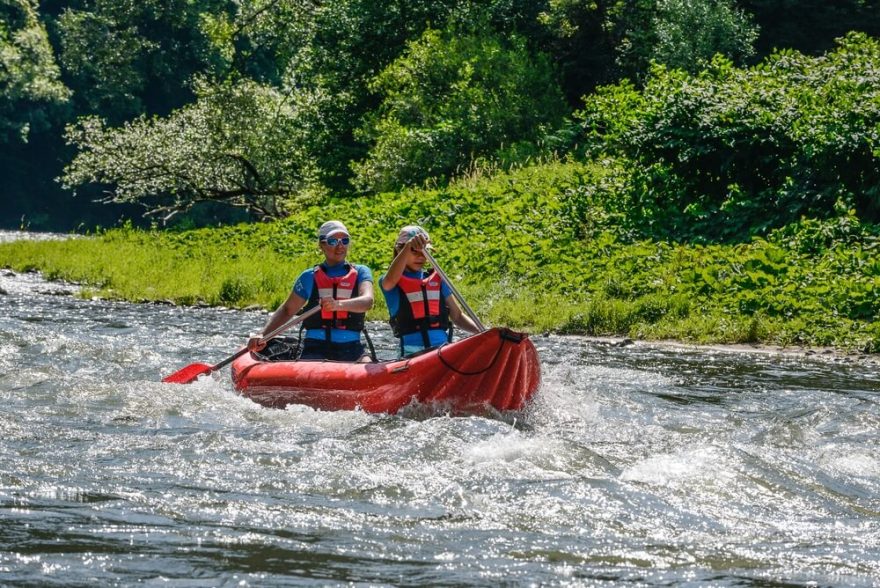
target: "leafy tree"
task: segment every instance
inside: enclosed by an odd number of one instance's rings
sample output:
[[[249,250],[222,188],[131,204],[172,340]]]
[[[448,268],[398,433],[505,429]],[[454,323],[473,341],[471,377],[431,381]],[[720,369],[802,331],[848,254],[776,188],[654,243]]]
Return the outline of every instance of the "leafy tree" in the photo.
[[[416,38],[433,23],[444,24],[460,0],[390,0],[386,2],[374,2],[370,0],[339,0],[322,4],[309,15],[304,34],[295,44],[287,70],[286,81],[294,93],[332,95],[336,100],[324,103],[320,117],[330,130],[334,139],[315,152],[322,174],[322,180],[331,190],[350,190],[350,162],[363,158],[367,148],[364,142],[356,138],[356,129],[362,126],[364,116],[377,107],[378,99],[369,88],[370,80],[398,56],[409,39]]]
[[[563,75],[565,90],[571,104],[575,104],[598,85],[612,83],[624,77],[642,81],[652,61],[694,72],[705,66],[715,53],[721,53],[739,62],[750,56],[757,31],[746,13],[737,7],[732,0],[549,0],[539,19],[553,39],[547,49],[554,57]]]
[[[58,16],[56,26],[60,44],[60,61],[69,84],[76,94],[78,112],[95,113],[116,124],[143,113],[165,114],[191,100],[193,96],[188,83],[195,73],[204,72],[223,63],[203,29],[205,21],[213,15],[232,9],[232,3],[225,0],[142,0],[135,2],[124,0],[96,0],[77,6],[66,7]]]
[[[732,0],[708,0],[697,2],[690,0],[657,0],[656,12],[650,22],[650,30],[642,33],[642,37],[654,41],[634,48],[632,43],[633,31],[628,33],[619,51],[619,60],[628,64],[625,68],[635,72],[645,72],[649,61],[654,61],[672,68],[679,68],[694,73],[704,68],[716,53],[721,53],[735,62],[742,63],[754,53],[753,45],[759,32],[744,12],[736,7]],[[633,47],[632,53],[626,53],[625,47]]]
[[[544,1],[520,0],[494,0],[478,3],[467,0],[390,0],[383,2],[368,0],[336,0],[287,10],[286,17],[266,16],[252,30],[250,37],[259,41],[272,40],[281,76],[277,83],[284,91],[302,95],[305,101],[310,94],[334,95],[336,100],[324,103],[319,117],[334,139],[313,150],[324,182],[330,189],[345,191],[350,190],[351,162],[363,159],[369,147],[357,130],[364,125],[364,118],[377,108],[381,100],[371,83],[374,77],[400,56],[409,42],[420,37],[427,28],[442,28],[448,24],[472,27],[474,22],[484,23],[487,33],[511,34],[519,30],[538,35],[542,32],[536,18]]]
[[[536,140],[543,126],[558,124],[566,112],[566,107],[548,59],[543,55],[531,56],[522,38],[514,36],[505,40],[488,33],[458,33],[450,28],[443,32],[429,29],[396,60],[376,77],[370,88],[384,97],[377,112],[363,129],[361,136],[372,143],[365,161],[354,164],[358,183],[365,190],[382,191],[420,183],[429,178],[450,176],[477,158],[493,156],[502,146],[521,141]]]
[[[262,83],[278,85],[282,82],[292,60],[310,37],[315,19],[323,6],[315,0],[239,0],[231,6],[211,12],[203,11],[199,12],[200,28],[209,41],[214,56],[213,76],[222,79],[239,76],[247,77]]]
[[[535,32],[540,30],[535,20],[540,4],[523,0],[496,0],[478,4],[464,0],[394,0],[378,3],[365,0],[339,0],[323,3],[312,0],[243,0],[234,13],[222,12],[202,16],[202,26],[216,54],[221,56],[226,69],[215,70],[219,78],[243,76],[277,87],[295,102],[313,102],[312,96],[335,95],[335,101],[321,101],[312,121],[320,130],[308,142],[308,148],[314,156],[321,182],[335,190],[349,190],[350,162],[364,158],[368,145],[356,134],[367,115],[378,106],[380,97],[371,89],[370,80],[401,54],[409,40],[416,38],[429,26],[442,26],[448,22],[462,23],[485,22],[489,29],[508,31],[521,29]]]
[[[108,128],[98,117],[86,117],[67,129],[67,138],[81,150],[64,172],[64,182],[68,187],[91,182],[111,185],[106,201],[120,203],[133,202],[145,205],[150,215],[164,215],[165,220],[199,202],[220,202],[244,208],[262,217],[285,216],[292,195],[308,191],[313,184],[315,165],[304,145],[319,131],[313,127],[304,130],[301,120],[310,117],[309,109],[321,109],[321,100],[330,100],[329,96],[313,96],[313,103],[297,103],[275,89],[249,81],[223,84],[211,84],[203,80],[195,85],[197,100],[165,118],[140,118],[119,128]]]
[[[38,20],[38,9],[36,0],[4,0],[0,5],[0,78],[0,143],[27,141],[30,132],[43,130],[49,126],[52,119],[69,99],[70,92],[60,80],[60,71],[55,61],[45,28]]]
[[[540,47],[552,56],[560,73],[564,91],[569,103],[573,107],[582,103],[583,96],[592,92],[597,85],[616,82],[620,75],[615,62],[615,49],[621,41],[620,30],[626,28],[618,25],[620,18],[617,14],[628,14],[635,22],[650,18],[650,8],[656,0],[548,0],[538,15],[538,20],[548,36]]]
[[[323,184],[344,189],[350,160],[363,153],[363,145],[352,137],[365,112],[373,106],[367,86],[368,79],[400,50],[411,30],[422,30],[433,15],[449,13],[442,1],[376,3],[354,0],[318,4],[305,0],[243,0],[233,12],[220,10],[200,14],[200,27],[216,60],[211,82],[202,81],[196,101],[163,119],[142,118],[115,130],[104,121],[90,118],[70,129],[68,138],[82,151],[64,173],[65,184],[72,186],[95,182],[110,184],[112,202],[137,201],[162,214],[175,214],[202,200],[223,200],[267,216],[284,215],[286,198],[298,190],[315,191]],[[224,105],[225,88],[236,88],[235,99]],[[109,63],[103,61],[99,69],[102,73]],[[120,0],[100,0],[110,5]],[[120,122],[111,116],[110,125]]]
[[[727,59],[717,56],[708,70],[695,76],[656,65],[641,92],[628,82],[603,88],[588,100],[580,116],[591,154],[611,153],[630,161],[629,199],[622,203],[636,230],[666,237],[707,239],[744,239],[805,216],[825,218],[853,208],[866,222],[880,221],[880,86],[875,81],[880,65],[880,42],[861,34],[852,34],[841,40],[838,49],[815,59],[787,49],[752,68],[738,69]]]

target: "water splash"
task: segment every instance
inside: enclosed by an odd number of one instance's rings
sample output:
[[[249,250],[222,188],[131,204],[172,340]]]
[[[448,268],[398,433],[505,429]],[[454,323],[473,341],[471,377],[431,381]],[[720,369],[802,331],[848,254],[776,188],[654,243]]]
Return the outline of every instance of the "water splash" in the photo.
[[[619,348],[575,338],[542,336],[537,342],[545,358],[543,388],[535,403],[522,414],[456,418],[415,410],[398,416],[319,412],[299,405],[270,411],[236,395],[225,371],[183,387],[161,384],[161,377],[193,361],[214,362],[230,354],[266,319],[265,314],[99,302],[41,293],[45,286],[36,276],[0,276],[6,294],[0,302],[0,533],[5,549],[0,556],[0,584],[173,582],[202,585],[361,584],[481,585],[498,584],[574,585],[619,584],[731,585],[777,583],[869,586],[880,576],[880,464],[875,451],[880,441],[877,366],[817,358],[680,349],[640,344]],[[371,331],[377,345],[393,354],[395,346],[380,324]]]

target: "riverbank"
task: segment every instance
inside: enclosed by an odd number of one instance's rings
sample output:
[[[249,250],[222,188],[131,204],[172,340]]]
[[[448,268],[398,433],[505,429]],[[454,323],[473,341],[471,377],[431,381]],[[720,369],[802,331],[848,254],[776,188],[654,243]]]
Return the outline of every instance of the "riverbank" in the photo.
[[[581,342],[601,347],[614,348],[639,347],[690,353],[695,351],[731,354],[747,354],[776,355],[781,357],[810,358],[826,361],[880,366],[880,354],[845,349],[828,346],[779,345],[762,343],[696,343],[672,339],[635,340],[627,336],[592,336],[574,333],[570,333],[561,337],[574,336]],[[20,274],[8,269],[1,269],[0,274],[0,296],[24,292],[30,295],[59,296],[83,296],[83,285],[61,280],[48,281],[37,269]],[[142,300],[129,302],[144,304],[158,304],[180,306],[170,300]],[[542,333],[532,333],[533,338],[539,345],[542,338],[551,336],[550,331]],[[267,315],[270,311],[257,306],[242,309]],[[210,306],[201,303],[199,307]]]
[[[83,239],[0,243],[0,266],[19,271],[40,270],[46,278],[82,284],[81,296],[133,301],[165,301],[177,304],[273,309],[284,300],[299,272],[321,261],[314,237],[316,227],[329,218],[343,218],[354,236],[348,259],[371,267],[377,280],[390,261],[398,227],[417,221],[430,230],[438,262],[484,321],[532,332],[626,337],[636,340],[673,340],[699,344],[759,344],[783,347],[829,347],[846,352],[880,352],[880,236],[880,229],[849,216],[820,221],[807,219],[743,243],[692,243],[636,239],[616,229],[608,218],[598,228],[573,225],[565,198],[576,178],[599,173],[583,164],[557,164],[524,169],[491,178],[477,178],[440,189],[411,191],[365,198],[337,198],[319,206],[306,207],[284,221],[175,232],[120,227]],[[367,319],[384,320],[387,314],[381,295]]]

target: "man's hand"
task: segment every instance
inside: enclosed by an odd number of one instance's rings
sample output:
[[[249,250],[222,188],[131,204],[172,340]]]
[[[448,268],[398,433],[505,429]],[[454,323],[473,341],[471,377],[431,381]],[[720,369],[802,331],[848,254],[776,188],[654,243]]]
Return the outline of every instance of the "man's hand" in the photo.
[[[260,351],[266,347],[266,343],[260,334],[252,334],[249,338],[247,345],[248,350],[252,352],[256,352]]]

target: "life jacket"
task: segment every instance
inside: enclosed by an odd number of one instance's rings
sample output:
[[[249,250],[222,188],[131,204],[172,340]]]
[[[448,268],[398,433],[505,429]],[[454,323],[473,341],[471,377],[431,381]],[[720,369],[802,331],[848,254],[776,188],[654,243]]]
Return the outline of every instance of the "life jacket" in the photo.
[[[428,330],[441,330],[446,331],[450,325],[448,308],[441,294],[441,286],[442,280],[432,268],[423,278],[417,278],[401,276],[396,287],[401,295],[398,313],[389,320],[395,336],[401,338],[405,335],[418,332],[422,334],[425,349],[431,347]]]
[[[358,270],[346,261],[344,268],[348,270],[344,275],[337,277],[328,276],[325,265],[321,264],[314,268],[314,285],[309,299],[301,312],[304,312],[320,304],[320,298],[330,296],[337,300],[349,299],[356,296]],[[346,311],[322,311],[306,319],[303,323],[303,329],[325,329],[325,340],[330,341],[330,329],[338,329],[360,331],[364,330],[365,313],[357,313]]]

